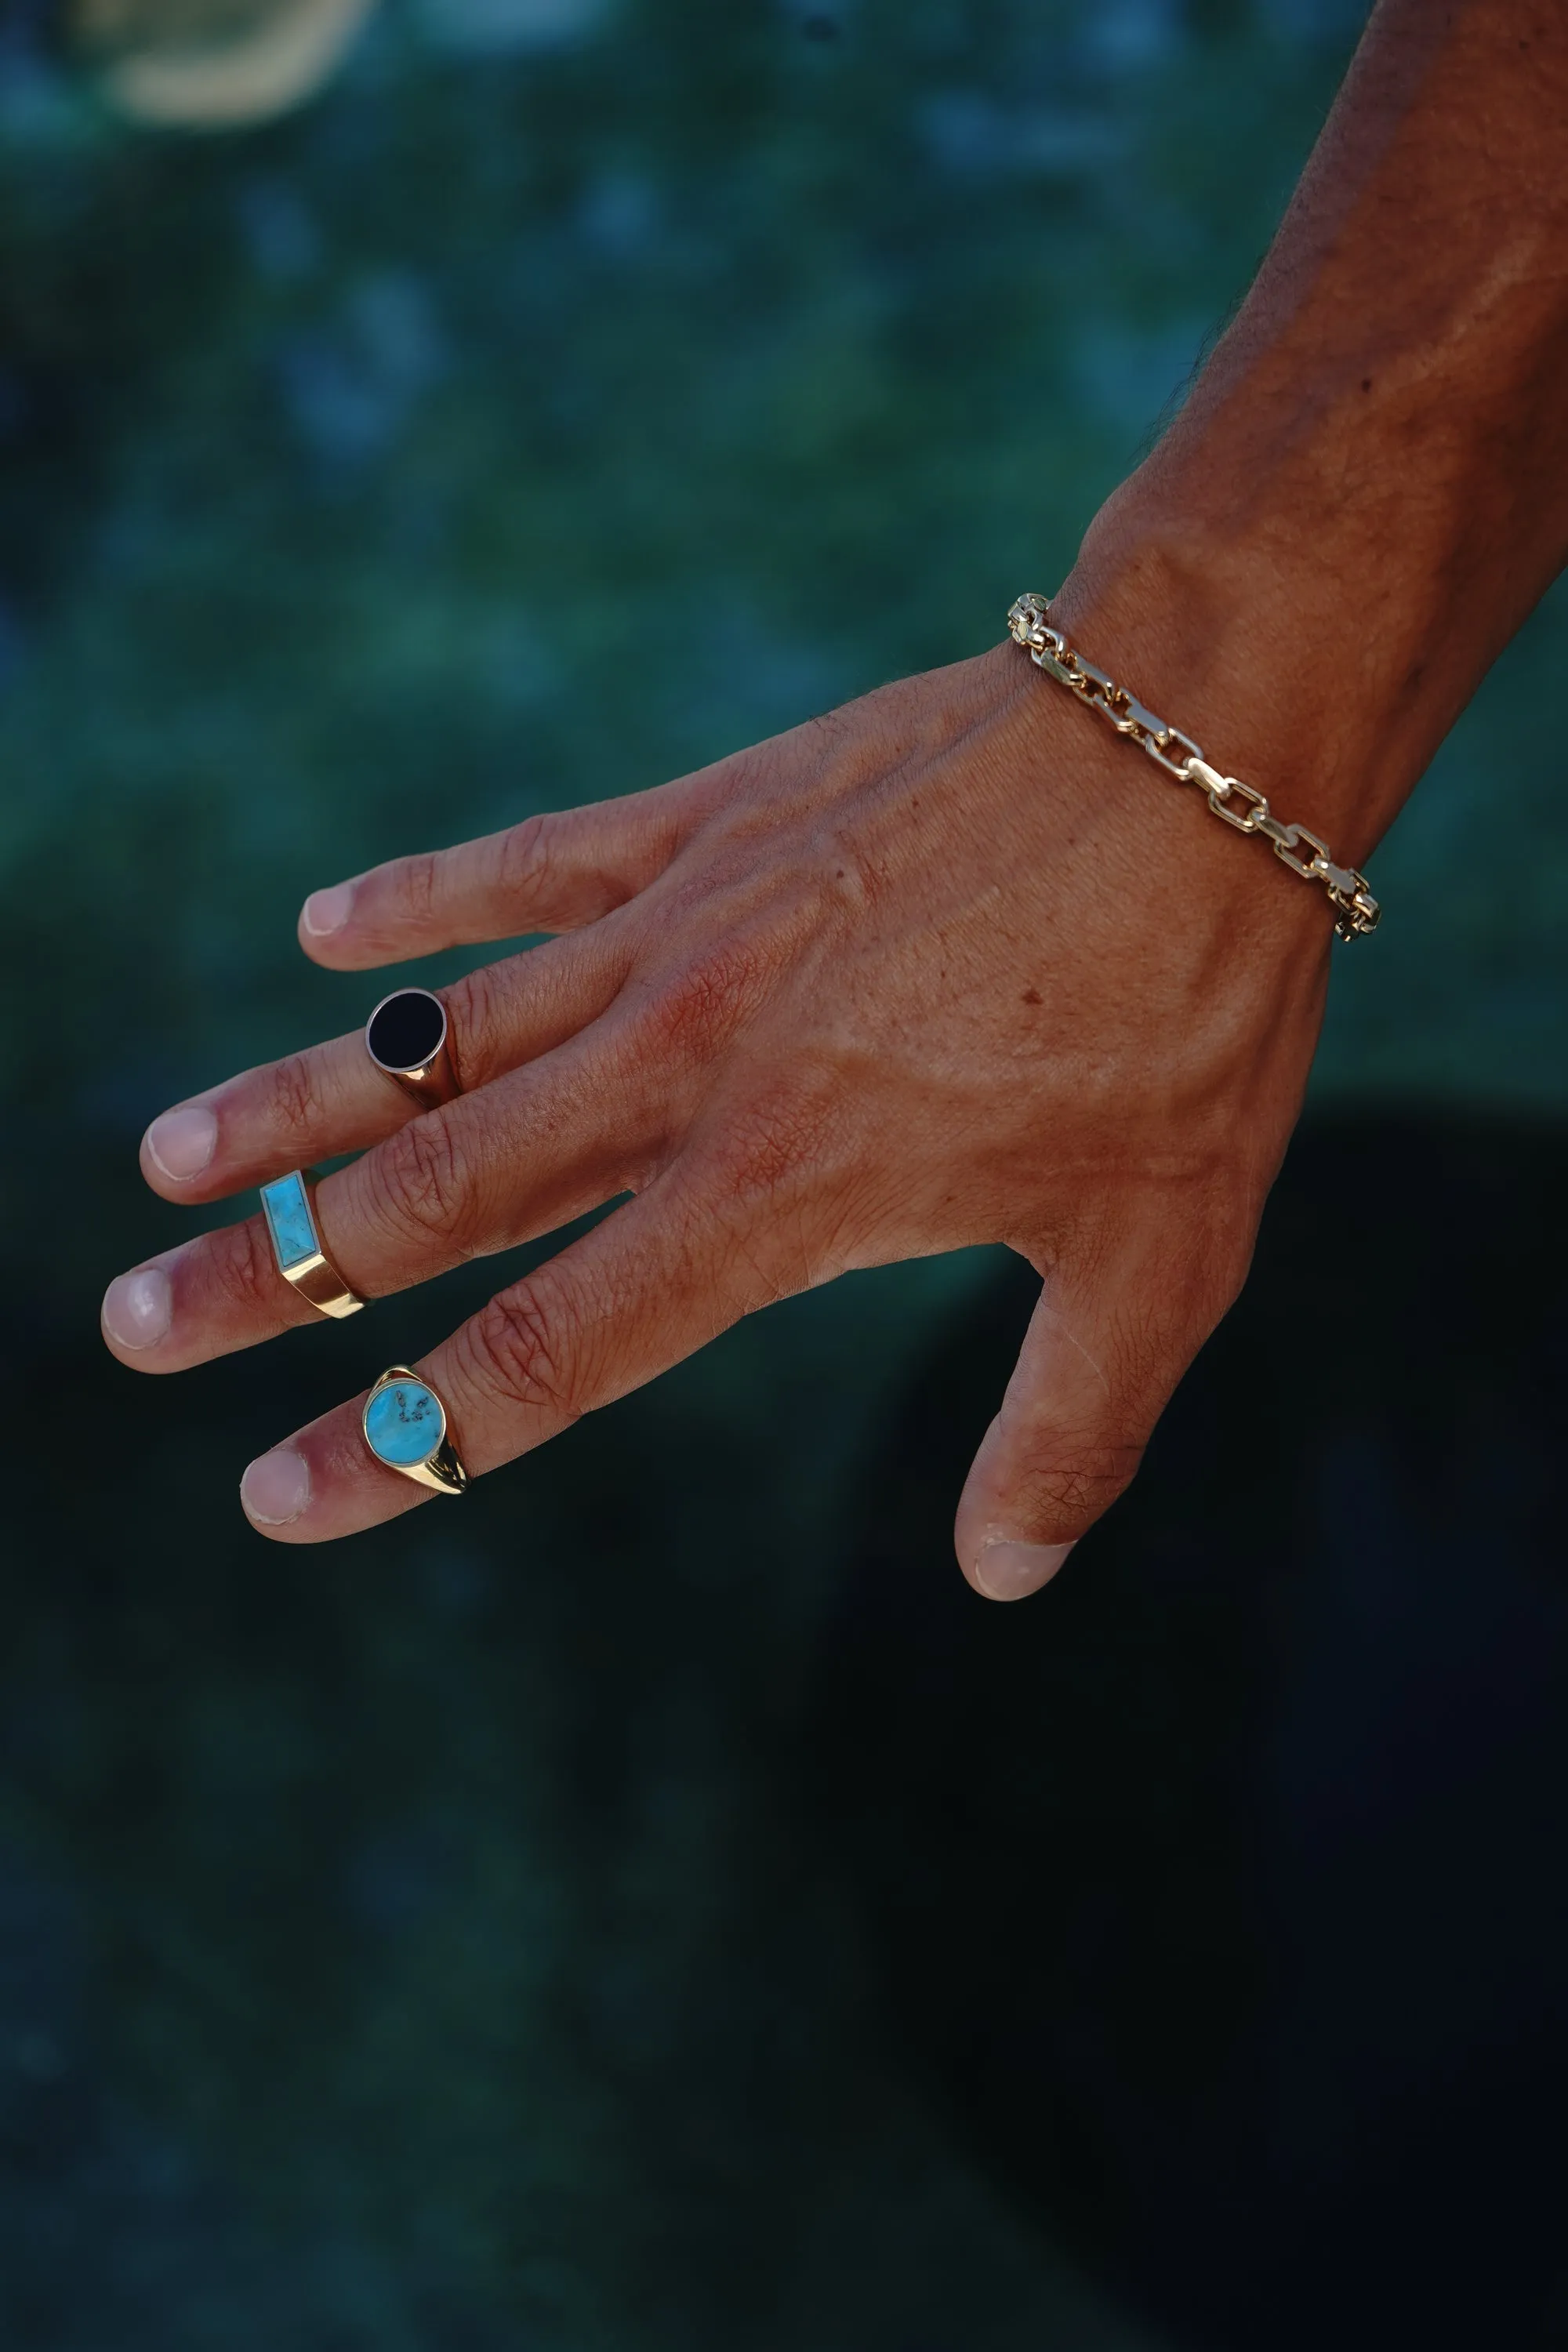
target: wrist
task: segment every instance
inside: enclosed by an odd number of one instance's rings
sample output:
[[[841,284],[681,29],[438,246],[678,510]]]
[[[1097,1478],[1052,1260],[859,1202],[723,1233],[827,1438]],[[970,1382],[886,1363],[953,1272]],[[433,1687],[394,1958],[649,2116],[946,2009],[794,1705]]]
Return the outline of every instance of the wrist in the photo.
[[[1087,653],[1201,743],[1215,764],[1260,786],[1358,865],[1374,848],[1495,657],[1555,574],[1568,544],[1568,497],[1555,469],[1539,464],[1545,432],[1505,429],[1510,402],[1457,373],[1448,399],[1433,398],[1430,364],[1350,352],[1317,357],[1272,350],[1239,360],[1224,343],[1170,434],[1097,514],[1055,604]]]
[[[1173,496],[1168,483],[1151,489],[1135,476],[1098,515],[1052,607],[1079,650],[1202,748],[1210,762],[1266,793],[1278,813],[1331,840],[1337,860],[1361,866],[1391,824],[1470,689],[1449,707],[1423,690],[1421,624],[1394,590],[1362,598],[1337,567],[1322,562],[1309,526],[1275,520],[1266,509],[1237,529],[1197,491]]]
[[[1163,722],[1139,703],[1128,679],[1101,674],[1080,638],[1065,635],[1056,606],[1026,595],[1008,615],[1008,639],[974,665],[1006,732],[1000,740],[1005,773],[1016,773],[1026,812],[1045,808],[1046,856],[1058,859],[1063,811],[1074,846],[1091,845],[1095,882],[1140,905],[1152,939],[1184,940],[1201,965],[1200,993],[1221,985],[1226,971],[1301,975],[1327,970],[1336,928],[1374,926],[1378,913],[1362,877],[1340,871],[1331,843],[1303,840],[1297,827],[1264,804],[1264,796],[1193,763],[1174,721]],[[1034,869],[1041,851],[1026,836],[1012,854],[1021,870]]]

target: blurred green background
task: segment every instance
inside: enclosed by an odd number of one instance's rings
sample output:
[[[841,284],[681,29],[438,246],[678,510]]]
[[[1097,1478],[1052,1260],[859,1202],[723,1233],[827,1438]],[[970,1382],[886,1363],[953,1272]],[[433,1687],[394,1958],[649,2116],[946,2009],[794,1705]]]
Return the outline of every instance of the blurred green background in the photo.
[[[944,2105],[903,2027],[854,1853],[823,1827],[821,1685],[875,1480],[911,1366],[943,1349],[994,1274],[984,1255],[859,1277],[752,1324],[477,1496],[323,1556],[268,1549],[241,1522],[233,1487],[250,1454],[459,1319],[494,1269],[174,1382],[138,1382],[101,1358],[95,1313],[107,1278],[189,1229],[138,1181],[135,1141],[156,1110],[239,1066],[358,1023],[379,985],[309,968],[292,942],[303,895],[384,856],[661,780],[879,682],[991,643],[1016,592],[1058,582],[1097,504],[1136,459],[1256,267],[1342,73],[1363,13],[1336,0],[385,0],[309,100],[272,120],[205,131],[137,119],[80,21],[40,3],[0,15],[0,853],[11,1143],[0,1164],[16,1518],[0,1600],[0,2336],[28,2352],[237,2347],[946,2352],[1173,2342],[1158,2293]],[[1374,866],[1388,919],[1374,945],[1339,958],[1313,1115],[1330,1125],[1400,1112],[1554,1138],[1568,1090],[1568,814],[1554,710],[1568,614],[1556,593],[1499,665]],[[942,1578],[952,1490],[927,1497],[918,1578]],[[983,1424],[1005,1368],[1003,1349],[963,1412]]]

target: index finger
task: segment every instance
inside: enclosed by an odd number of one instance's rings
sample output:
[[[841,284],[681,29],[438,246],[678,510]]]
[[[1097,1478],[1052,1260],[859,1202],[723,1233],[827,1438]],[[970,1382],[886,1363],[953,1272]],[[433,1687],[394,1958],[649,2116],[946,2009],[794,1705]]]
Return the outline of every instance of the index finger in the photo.
[[[589,925],[637,896],[665,870],[700,818],[705,803],[698,777],[604,803],[536,814],[500,832],[447,848],[394,859],[353,878],[311,894],[301,910],[298,932],[302,948],[315,961],[339,969],[364,969],[445,950],[534,932],[565,932]]]

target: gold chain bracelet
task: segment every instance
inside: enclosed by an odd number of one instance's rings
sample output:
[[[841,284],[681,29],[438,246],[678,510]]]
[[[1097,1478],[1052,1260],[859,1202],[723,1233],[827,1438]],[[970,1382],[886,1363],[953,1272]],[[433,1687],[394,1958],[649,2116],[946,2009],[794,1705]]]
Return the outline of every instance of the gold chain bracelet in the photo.
[[[1191,739],[1162,719],[1071,647],[1064,633],[1049,625],[1049,601],[1032,592],[1018,597],[1007,614],[1013,640],[1027,650],[1032,660],[1126,736],[1176,781],[1198,785],[1211,812],[1238,832],[1264,835],[1279,859],[1300,878],[1322,885],[1335,910],[1335,929],[1343,940],[1368,935],[1378,926],[1380,908],[1361,872],[1336,865],[1326,845],[1301,824],[1282,823],[1272,814],[1268,799],[1253,787],[1212,767]]]

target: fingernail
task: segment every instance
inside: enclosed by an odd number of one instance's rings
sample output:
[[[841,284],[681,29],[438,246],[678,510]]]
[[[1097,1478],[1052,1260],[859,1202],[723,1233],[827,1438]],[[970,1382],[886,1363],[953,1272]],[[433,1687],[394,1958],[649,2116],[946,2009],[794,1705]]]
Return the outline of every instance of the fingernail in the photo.
[[[987,1596],[997,1601],[1015,1601],[1034,1592],[1057,1572],[1075,1545],[1071,1542],[1055,1545],[1039,1545],[1007,1539],[994,1539],[983,1546],[975,1561],[975,1581]]]
[[[167,1275],[159,1267],[144,1267],[117,1277],[108,1288],[102,1304],[101,1319],[105,1331],[119,1345],[129,1349],[140,1349],[154,1344],[167,1333],[172,1320],[172,1289]]]
[[[313,937],[324,937],[342,928],[347,920],[352,908],[355,885],[352,882],[345,882],[311,894],[304,903],[301,919],[304,929]]]
[[[145,1139],[148,1154],[160,1172],[172,1181],[187,1181],[208,1164],[216,1147],[218,1128],[216,1115],[206,1108],[193,1106],[174,1109],[160,1116],[148,1129]]]
[[[288,1524],[300,1517],[309,1504],[310,1489],[309,1465],[302,1455],[289,1448],[277,1448],[252,1462],[243,1475],[240,1489],[241,1502],[248,1517],[257,1525],[271,1527]]]

